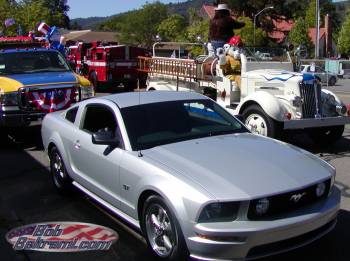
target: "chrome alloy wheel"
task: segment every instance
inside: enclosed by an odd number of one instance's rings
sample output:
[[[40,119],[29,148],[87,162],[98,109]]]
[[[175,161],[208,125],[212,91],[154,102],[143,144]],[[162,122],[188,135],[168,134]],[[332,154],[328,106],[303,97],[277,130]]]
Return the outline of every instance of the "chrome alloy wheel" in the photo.
[[[51,161],[53,174],[53,178],[56,186],[58,187],[62,187],[62,183],[66,178],[65,168],[63,162],[63,161],[60,155],[57,151],[55,151],[52,156],[51,159],[52,163]]]
[[[265,120],[261,115],[257,114],[252,114],[248,116],[245,121],[245,124],[252,133],[264,136],[268,136],[268,133],[267,124]]]
[[[160,205],[155,203],[148,207],[146,215],[146,230],[148,239],[151,246],[157,255],[163,258],[168,257],[172,252],[176,244],[174,240],[176,234],[173,230],[172,226],[171,221],[166,210]]]

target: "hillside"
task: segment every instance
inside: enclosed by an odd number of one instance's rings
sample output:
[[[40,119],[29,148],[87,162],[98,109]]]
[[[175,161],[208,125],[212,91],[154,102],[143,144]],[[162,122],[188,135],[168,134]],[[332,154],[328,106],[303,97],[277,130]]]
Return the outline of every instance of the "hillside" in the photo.
[[[123,13],[119,13],[121,14],[116,14],[111,16],[103,17],[98,17],[80,18],[72,19],[71,21],[71,25],[75,29],[94,29],[98,28],[100,24],[120,15],[125,14]],[[212,0],[188,0],[190,1],[179,3],[169,3],[168,6],[169,13],[172,14],[177,13],[186,16],[187,14],[187,10],[190,8],[194,8],[198,10],[202,7],[202,5],[207,3],[211,3],[214,1]]]

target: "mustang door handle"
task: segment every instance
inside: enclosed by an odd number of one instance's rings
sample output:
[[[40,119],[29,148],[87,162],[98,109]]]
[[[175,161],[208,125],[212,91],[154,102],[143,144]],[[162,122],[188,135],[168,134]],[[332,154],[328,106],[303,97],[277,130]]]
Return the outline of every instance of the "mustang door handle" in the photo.
[[[76,149],[80,149],[81,147],[80,141],[78,139],[74,144],[74,146]]]

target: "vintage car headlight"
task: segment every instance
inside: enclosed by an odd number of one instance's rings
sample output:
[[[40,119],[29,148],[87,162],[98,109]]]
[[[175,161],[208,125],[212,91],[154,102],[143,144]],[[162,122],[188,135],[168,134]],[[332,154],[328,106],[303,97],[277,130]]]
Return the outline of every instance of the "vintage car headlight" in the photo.
[[[325,193],[326,189],[326,185],[323,181],[322,183],[317,184],[316,189],[316,196],[318,197],[322,197]]]
[[[0,91],[0,105],[5,106],[14,106],[18,105],[18,92],[1,93]]]
[[[94,87],[92,86],[82,86],[80,87],[81,93],[81,100],[82,100],[94,97],[95,95]]]
[[[347,107],[344,105],[337,105],[336,108],[337,113],[340,115],[345,115],[347,112]]]
[[[215,203],[211,203],[204,207],[199,217],[198,221],[199,223],[218,222],[229,222],[235,220],[237,217],[239,207],[239,203],[237,202],[217,202]]]
[[[255,210],[256,214],[260,216],[266,214],[268,211],[270,206],[270,202],[269,199],[265,198],[258,200],[255,205]]]

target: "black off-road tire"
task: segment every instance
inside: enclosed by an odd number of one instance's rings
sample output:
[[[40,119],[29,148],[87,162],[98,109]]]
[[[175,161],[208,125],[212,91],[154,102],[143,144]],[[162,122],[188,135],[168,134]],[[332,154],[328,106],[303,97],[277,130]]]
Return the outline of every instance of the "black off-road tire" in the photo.
[[[157,195],[153,195],[148,197],[145,202],[143,206],[142,214],[141,219],[141,227],[149,248],[152,253],[159,260],[173,261],[182,260],[186,260],[189,254],[185,240],[180,226],[174,214],[165,202],[163,198]],[[173,240],[174,244],[172,251],[166,256],[160,256],[155,250],[152,246],[150,239],[151,236],[148,234],[147,225],[148,220],[154,206],[161,206],[165,211],[170,221],[171,229],[174,234]]]

